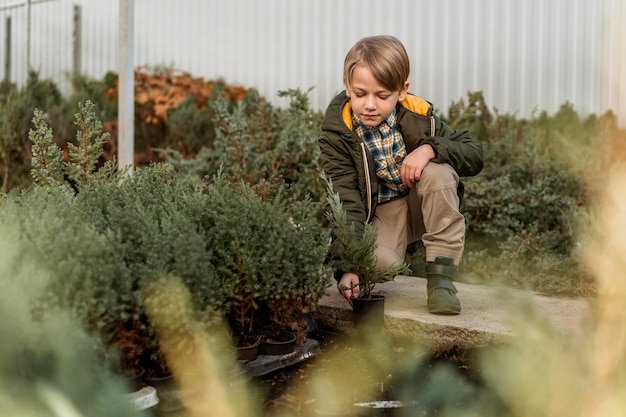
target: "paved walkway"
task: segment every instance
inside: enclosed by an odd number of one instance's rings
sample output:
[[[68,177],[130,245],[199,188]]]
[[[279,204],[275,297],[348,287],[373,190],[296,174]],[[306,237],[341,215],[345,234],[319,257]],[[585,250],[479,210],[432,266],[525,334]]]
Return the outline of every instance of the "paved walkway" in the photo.
[[[375,292],[386,295],[385,308],[385,331],[394,335],[415,337],[436,351],[448,350],[455,347],[462,348],[476,348],[494,344],[508,343],[515,336],[510,319],[514,305],[516,314],[538,314],[541,320],[546,319],[557,329],[567,332],[575,332],[585,327],[585,323],[589,322],[591,313],[588,299],[573,298],[550,297],[531,292],[511,289],[499,289],[478,285],[455,283],[463,310],[459,316],[439,316],[428,313],[426,302],[426,279],[417,277],[397,276],[394,281],[376,285]],[[354,328],[351,308],[348,303],[338,292],[335,286],[331,286],[318,305],[318,310],[315,315],[316,320],[320,325],[343,332],[349,332]]]

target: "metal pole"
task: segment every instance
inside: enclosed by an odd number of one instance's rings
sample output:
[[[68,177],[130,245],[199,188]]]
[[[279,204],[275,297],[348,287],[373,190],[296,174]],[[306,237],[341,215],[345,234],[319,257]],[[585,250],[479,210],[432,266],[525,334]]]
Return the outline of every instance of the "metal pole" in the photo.
[[[78,5],[74,5],[73,10],[73,64],[72,73],[73,77],[78,77],[81,73],[82,55],[82,6]]]
[[[6,21],[5,34],[5,47],[4,68],[4,81],[8,83],[11,78],[11,17],[7,16],[5,20]]]
[[[31,71],[31,0],[28,0],[27,3],[27,58],[26,56],[27,62],[27,71]]]
[[[118,114],[118,155],[119,169],[122,170],[129,166],[129,174],[132,174],[132,168],[134,161],[134,81],[133,58],[133,36],[134,0],[120,0],[120,22],[119,45]]]

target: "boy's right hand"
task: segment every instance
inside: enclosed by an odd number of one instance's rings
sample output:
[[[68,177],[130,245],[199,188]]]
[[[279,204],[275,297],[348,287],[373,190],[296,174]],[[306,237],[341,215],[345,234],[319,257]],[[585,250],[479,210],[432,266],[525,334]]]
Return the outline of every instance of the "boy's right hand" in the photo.
[[[359,278],[357,274],[351,273],[344,273],[338,283],[338,288],[340,293],[347,299],[351,306],[352,306],[351,296],[358,297],[359,293]]]
[[[425,167],[435,155],[434,149],[430,144],[425,144],[420,146],[407,155],[402,163],[400,170],[401,179],[403,184],[411,188],[418,182]]]

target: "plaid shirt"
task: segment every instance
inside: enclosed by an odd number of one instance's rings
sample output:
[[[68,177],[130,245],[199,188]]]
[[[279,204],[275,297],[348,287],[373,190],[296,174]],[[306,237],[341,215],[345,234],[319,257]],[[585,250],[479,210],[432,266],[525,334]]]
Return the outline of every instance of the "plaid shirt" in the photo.
[[[394,197],[405,195],[408,191],[408,187],[401,183],[400,170],[402,162],[406,156],[406,149],[404,141],[400,132],[396,130],[396,109],[378,126],[373,128],[363,125],[360,121],[354,114],[352,114],[354,130],[371,152],[375,161],[376,174],[379,184],[378,203],[384,202]]]

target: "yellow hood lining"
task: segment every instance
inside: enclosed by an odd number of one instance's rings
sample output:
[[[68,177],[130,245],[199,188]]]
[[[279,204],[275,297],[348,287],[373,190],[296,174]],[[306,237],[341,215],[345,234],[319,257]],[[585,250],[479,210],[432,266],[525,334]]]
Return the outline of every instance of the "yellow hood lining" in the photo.
[[[428,114],[428,111],[431,106],[427,101],[417,96],[408,94],[406,94],[405,99],[400,102],[402,106],[415,113],[424,116]],[[347,101],[342,110],[342,118],[347,127],[351,130],[353,129],[352,119],[351,114],[351,102]]]

